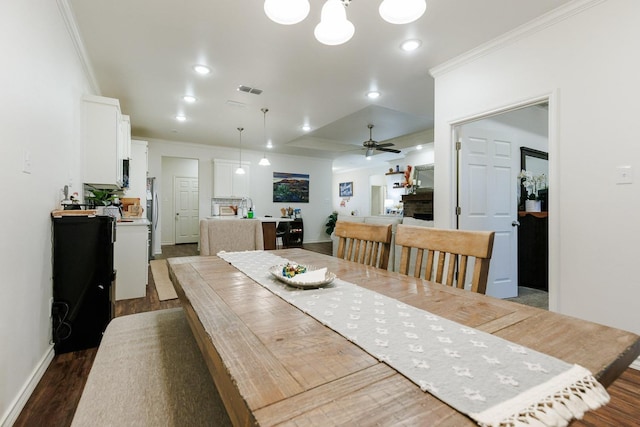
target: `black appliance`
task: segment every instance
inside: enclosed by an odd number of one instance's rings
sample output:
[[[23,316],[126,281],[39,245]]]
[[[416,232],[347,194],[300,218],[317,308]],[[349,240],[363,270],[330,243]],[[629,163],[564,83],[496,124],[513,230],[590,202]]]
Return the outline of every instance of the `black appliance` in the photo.
[[[116,273],[114,267],[115,218],[108,216],[63,216],[52,218],[53,238],[53,297],[52,318],[54,349],[57,354],[80,350],[98,346],[107,325],[113,316],[112,294],[114,290]]]

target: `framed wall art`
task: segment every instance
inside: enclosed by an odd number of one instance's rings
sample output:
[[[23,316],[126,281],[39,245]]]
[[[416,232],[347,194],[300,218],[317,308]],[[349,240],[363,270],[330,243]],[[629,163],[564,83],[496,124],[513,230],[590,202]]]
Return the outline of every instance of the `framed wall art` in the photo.
[[[352,197],[353,195],[353,182],[342,182],[344,183],[339,183],[339,196],[342,197]]]
[[[304,174],[273,172],[273,203],[284,202],[309,203],[309,174]]]

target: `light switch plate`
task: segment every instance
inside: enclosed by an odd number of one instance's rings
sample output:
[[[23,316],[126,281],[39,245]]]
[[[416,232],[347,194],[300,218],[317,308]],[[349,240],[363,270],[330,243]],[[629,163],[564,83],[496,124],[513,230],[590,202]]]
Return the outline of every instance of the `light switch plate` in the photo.
[[[616,184],[629,184],[633,183],[633,170],[631,166],[618,166],[616,169]]]
[[[31,174],[31,156],[30,151],[26,150],[24,150],[23,155],[23,165],[22,172],[27,174]]]

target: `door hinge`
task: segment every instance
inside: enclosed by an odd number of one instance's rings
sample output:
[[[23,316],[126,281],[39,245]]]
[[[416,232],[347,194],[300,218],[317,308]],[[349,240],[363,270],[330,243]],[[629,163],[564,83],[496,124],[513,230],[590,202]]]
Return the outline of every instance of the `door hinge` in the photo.
[[[461,146],[462,142],[461,141],[457,141],[456,144],[456,151],[460,151],[461,150]]]
[[[462,207],[458,206],[456,208],[456,215],[461,215],[461,208]]]

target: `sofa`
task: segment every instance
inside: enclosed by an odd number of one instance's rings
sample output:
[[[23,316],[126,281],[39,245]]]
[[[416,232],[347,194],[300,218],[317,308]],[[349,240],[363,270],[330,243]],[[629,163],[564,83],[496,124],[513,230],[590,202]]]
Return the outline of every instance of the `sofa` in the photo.
[[[411,217],[404,217],[384,215],[376,216],[361,216],[339,215],[337,221],[346,221],[375,224],[392,224],[392,231],[391,248],[389,258],[389,265],[388,270],[393,271],[398,271],[399,267],[401,252],[401,247],[395,245],[395,240],[396,228],[398,224],[404,224],[418,226],[431,227],[435,226],[433,221],[416,219]],[[331,235],[333,256],[337,256],[338,239],[333,232]]]

